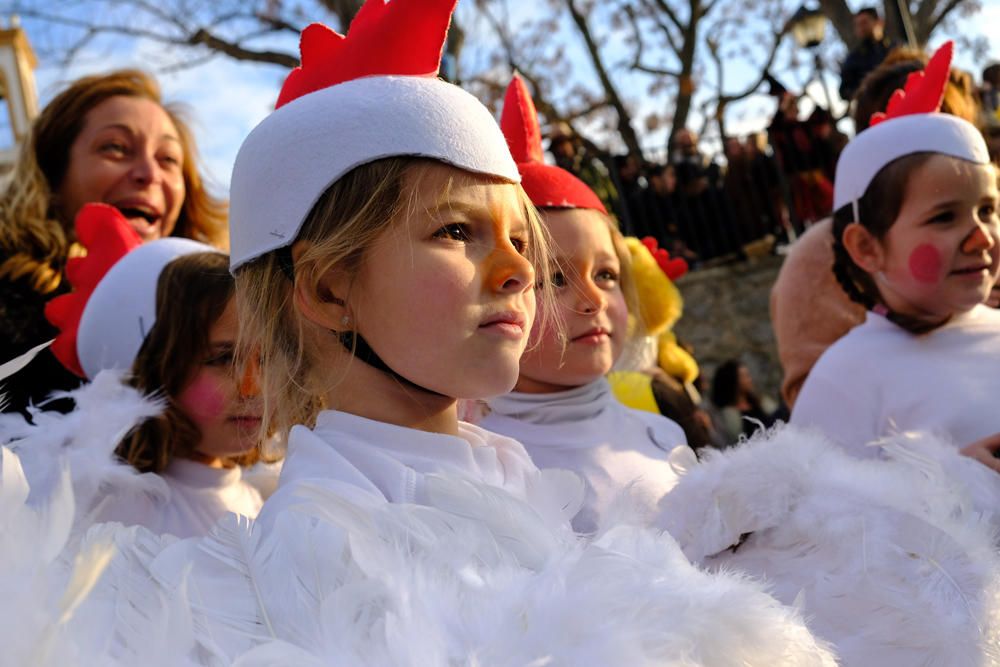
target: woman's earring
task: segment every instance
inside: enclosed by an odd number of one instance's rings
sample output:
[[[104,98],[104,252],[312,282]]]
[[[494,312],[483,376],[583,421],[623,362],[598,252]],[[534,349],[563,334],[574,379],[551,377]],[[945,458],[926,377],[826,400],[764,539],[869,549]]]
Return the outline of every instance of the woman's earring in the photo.
[[[341,324],[345,327],[349,325],[350,321],[350,317],[346,315],[344,315],[341,319]]]

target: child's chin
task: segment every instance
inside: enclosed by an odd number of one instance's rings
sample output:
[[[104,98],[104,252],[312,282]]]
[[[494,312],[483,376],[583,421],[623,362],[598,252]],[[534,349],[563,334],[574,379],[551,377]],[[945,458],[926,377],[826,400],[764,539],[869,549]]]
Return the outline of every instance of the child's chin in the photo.
[[[461,396],[457,396],[458,399],[482,400],[494,398],[508,393],[513,390],[518,378],[518,373],[516,367],[513,372],[502,374],[498,371],[495,377],[489,378],[462,389]]]

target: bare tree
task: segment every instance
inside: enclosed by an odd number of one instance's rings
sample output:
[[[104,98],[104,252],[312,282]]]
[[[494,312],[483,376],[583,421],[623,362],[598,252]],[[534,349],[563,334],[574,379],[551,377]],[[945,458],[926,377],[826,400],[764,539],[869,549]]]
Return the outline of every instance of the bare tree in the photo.
[[[980,0],[883,0],[881,14],[886,20],[886,30],[888,35],[896,41],[901,43],[906,41],[907,36],[900,18],[902,11],[906,11],[911,18],[913,34],[918,46],[924,47],[933,33],[958,11],[973,12],[981,8]],[[819,0],[823,12],[829,17],[842,41],[850,47],[855,46],[857,41],[853,31],[853,13],[845,0]]]

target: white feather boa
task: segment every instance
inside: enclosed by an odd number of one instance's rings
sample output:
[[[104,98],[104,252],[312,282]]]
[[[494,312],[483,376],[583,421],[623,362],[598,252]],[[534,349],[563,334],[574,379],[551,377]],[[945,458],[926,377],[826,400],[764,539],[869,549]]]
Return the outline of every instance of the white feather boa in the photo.
[[[882,443],[887,460],[855,460],[815,433],[786,427],[722,452],[711,452],[699,465],[691,467],[661,503],[660,525],[670,530],[691,560],[716,568],[737,569],[770,581],[779,600],[800,603],[815,634],[834,644],[844,665],[955,666],[1000,664],[1000,561],[996,549],[996,513],[1000,508],[1000,477],[983,465],[957,454],[955,448],[925,435],[905,434]]]
[[[56,486],[62,466],[68,466],[72,473],[72,485],[78,511],[77,522],[82,528],[89,524],[86,515],[96,509],[96,504],[112,489],[118,494],[142,493],[161,498],[169,497],[169,488],[159,476],[152,474],[140,474],[134,468],[119,461],[113,452],[127,433],[147,419],[161,414],[163,406],[162,401],[142,393],[124,383],[124,373],[117,371],[102,371],[92,381],[71,392],[59,392],[53,397],[71,397],[75,403],[75,410],[66,414],[32,409],[31,423],[19,414],[0,414],[0,443],[17,453],[31,488],[31,503],[44,502]]]

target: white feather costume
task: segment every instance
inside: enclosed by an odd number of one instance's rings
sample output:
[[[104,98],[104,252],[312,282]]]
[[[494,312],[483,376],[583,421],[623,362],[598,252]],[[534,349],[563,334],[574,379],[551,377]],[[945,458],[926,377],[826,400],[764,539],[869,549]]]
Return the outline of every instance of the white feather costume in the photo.
[[[162,548],[160,540],[143,529],[124,529],[116,525],[98,525],[80,544],[70,539],[74,516],[74,494],[65,466],[56,465],[60,472],[44,502],[28,504],[29,485],[16,453],[2,446],[2,477],[0,481],[0,614],[0,642],[4,646],[0,664],[62,667],[105,665],[112,667],[141,664],[162,667],[190,664],[188,657],[194,647],[190,614],[181,591],[169,599],[155,589],[142,563]]]
[[[883,444],[888,461],[854,460],[816,433],[788,427],[708,457],[688,471],[661,503],[661,525],[671,531],[691,560],[717,568],[735,568],[770,581],[779,600],[800,604],[813,632],[834,644],[844,665],[937,665],[950,667],[1000,664],[1000,559],[995,549],[995,511],[1000,508],[1000,478],[979,463],[959,456],[951,446],[911,434]]]
[[[339,481],[298,485],[302,503],[277,515],[266,531],[234,518],[220,522],[210,537],[178,543],[164,551],[150,566],[168,590],[183,581],[195,614],[195,631],[207,664],[468,665],[719,665],[835,665],[832,655],[810,635],[794,610],[777,604],[758,584],[733,574],[707,574],[692,567],[668,535],[621,525],[592,542],[579,541],[569,529],[561,502],[566,473],[543,474],[528,482],[525,501],[502,489],[469,479],[432,474],[425,477],[426,505],[388,503],[383,497]]]
[[[0,442],[18,453],[32,490],[30,502],[37,503],[48,497],[57,482],[61,464],[69,465],[77,510],[77,527],[80,533],[94,522],[119,521],[129,525],[142,525],[157,533],[187,537],[206,534],[216,520],[230,511],[255,516],[262,504],[261,496],[253,486],[241,479],[241,469],[216,469],[192,461],[176,460],[161,474],[141,473],[120,461],[114,451],[125,435],[144,421],[161,413],[163,402],[126,385],[123,372],[106,370],[97,374],[93,381],[76,390],[62,394],[73,399],[77,407],[67,414],[34,410],[31,423],[18,414],[0,415]],[[261,476],[264,480],[277,474],[272,471]]]

